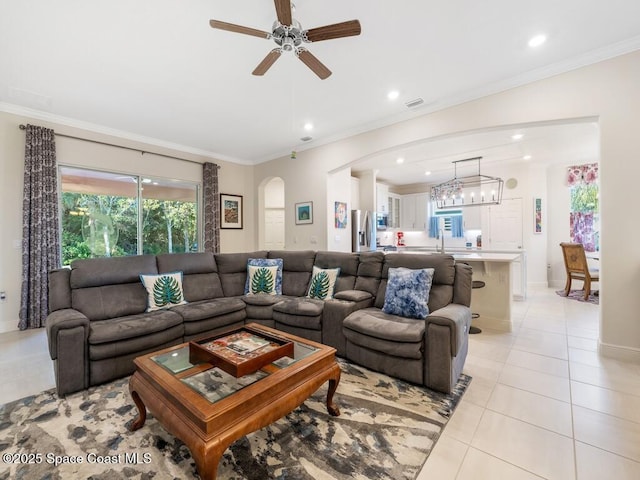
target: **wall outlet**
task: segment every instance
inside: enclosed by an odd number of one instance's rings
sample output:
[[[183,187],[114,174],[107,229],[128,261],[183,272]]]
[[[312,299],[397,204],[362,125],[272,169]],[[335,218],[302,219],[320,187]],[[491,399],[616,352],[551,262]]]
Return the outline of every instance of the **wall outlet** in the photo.
[[[6,293],[5,291],[0,291],[0,302],[5,302],[7,298]]]

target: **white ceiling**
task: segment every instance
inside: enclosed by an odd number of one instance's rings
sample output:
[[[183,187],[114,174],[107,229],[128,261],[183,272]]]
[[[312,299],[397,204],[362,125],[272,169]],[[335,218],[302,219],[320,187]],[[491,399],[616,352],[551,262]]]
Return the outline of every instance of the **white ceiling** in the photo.
[[[17,108],[33,109],[32,116],[206,154],[225,160],[253,164],[438,109],[640,48],[640,1],[632,0],[585,1],[581,0],[541,0],[534,2],[458,0],[453,2],[358,0],[297,0],[294,15],[306,29],[353,19],[361,20],[362,35],[306,45],[334,74],[323,82],[292,55],[283,55],[263,78],[250,73],[274,46],[273,41],[209,28],[210,18],[270,31],[276,13],[272,0],[113,0],[100,2],[83,0],[0,0],[0,107],[8,111]],[[453,143],[421,148],[412,162],[443,155],[450,160],[505,150],[500,157],[517,156],[504,145],[512,141],[490,133],[482,142],[478,137],[465,146]],[[537,50],[527,47],[529,37],[544,32],[549,40]],[[425,105],[409,110],[404,103],[421,96]],[[395,102],[385,97],[392,88],[401,93]],[[308,133],[302,127],[309,121],[316,127]],[[300,141],[307,134],[314,138],[308,143]]]

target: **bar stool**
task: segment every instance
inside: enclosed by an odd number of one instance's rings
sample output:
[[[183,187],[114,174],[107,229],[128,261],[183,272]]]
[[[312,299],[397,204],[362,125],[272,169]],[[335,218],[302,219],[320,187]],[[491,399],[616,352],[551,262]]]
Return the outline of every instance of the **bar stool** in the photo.
[[[476,280],[472,281],[472,287],[473,289],[477,289],[485,287],[485,282],[483,281]],[[477,334],[482,332],[483,331],[479,328],[474,326],[470,326],[469,331],[470,334]],[[476,319],[480,317],[480,314],[476,313],[472,313],[472,319]]]

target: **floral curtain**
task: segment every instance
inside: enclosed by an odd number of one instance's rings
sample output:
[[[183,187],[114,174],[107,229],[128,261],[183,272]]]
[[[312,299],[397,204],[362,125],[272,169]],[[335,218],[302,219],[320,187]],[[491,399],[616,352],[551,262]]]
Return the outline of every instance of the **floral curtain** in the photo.
[[[588,164],[573,166],[567,168],[567,186],[573,186],[581,183],[584,184],[590,184],[598,182],[598,166],[597,162],[592,164]]]
[[[570,238],[572,243],[579,243],[583,245],[586,252],[592,252],[597,250],[596,239],[597,233],[594,229],[594,213],[572,212],[570,214]]]
[[[60,253],[58,207],[56,152],[54,130],[31,125],[27,125],[26,131],[23,198],[22,276],[21,301],[18,326],[20,330],[43,327],[48,313],[48,271],[60,267]]]
[[[203,164],[203,220],[204,230],[203,228],[204,252],[218,253],[220,250],[220,225],[219,221],[220,213],[220,206],[218,180],[218,172],[219,166],[213,163],[207,162]]]

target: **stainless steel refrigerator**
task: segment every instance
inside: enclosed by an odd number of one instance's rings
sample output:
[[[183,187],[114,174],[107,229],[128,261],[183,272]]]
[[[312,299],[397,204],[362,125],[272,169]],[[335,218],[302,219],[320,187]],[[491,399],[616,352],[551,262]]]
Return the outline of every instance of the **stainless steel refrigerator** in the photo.
[[[375,212],[364,210],[352,210],[351,214],[352,220],[352,252],[372,251],[376,251],[376,217]]]

